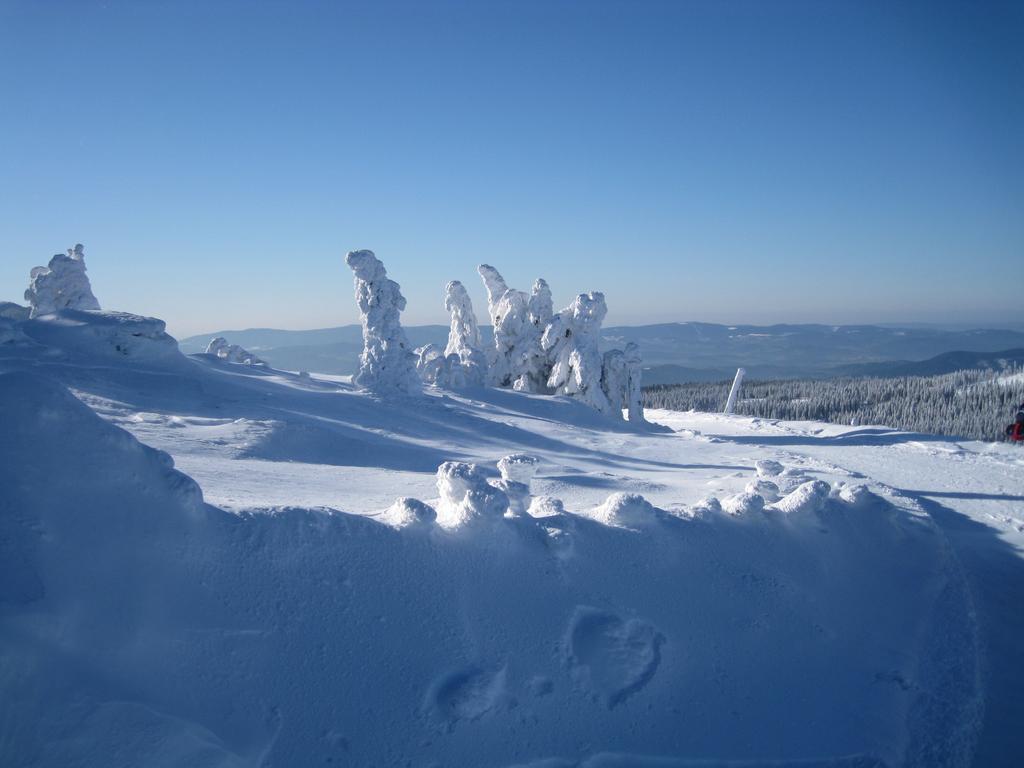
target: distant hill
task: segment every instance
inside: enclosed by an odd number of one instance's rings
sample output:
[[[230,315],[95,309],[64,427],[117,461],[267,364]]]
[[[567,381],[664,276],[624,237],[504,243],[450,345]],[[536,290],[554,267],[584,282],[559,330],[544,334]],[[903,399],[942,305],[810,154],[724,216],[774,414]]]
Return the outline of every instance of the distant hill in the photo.
[[[1000,329],[950,330],[931,327],[900,328],[867,325],[831,326],[814,324],[759,326],[689,322],[651,325],[609,327],[602,330],[602,347],[607,349],[635,342],[641,347],[648,382],[661,383],[730,379],[737,367],[744,366],[750,376],[760,378],[795,378],[843,375],[890,375],[852,373],[858,366],[891,363],[903,366],[949,353],[995,353],[1024,348],[1024,331]],[[183,353],[203,352],[211,337],[219,335],[258,354],[277,368],[347,375],[356,371],[362,343],[358,324],[333,328],[299,331],[257,329],[220,331],[180,340]],[[407,326],[407,334],[413,348],[430,342],[444,344],[448,333],[447,325]],[[489,340],[491,328],[483,325],[482,331]]]
[[[1011,365],[1024,365],[1024,347],[994,352],[951,351],[923,361],[894,361],[842,366],[836,368],[836,374],[847,376],[865,376],[884,377],[936,375],[971,369],[989,369],[998,370]]]

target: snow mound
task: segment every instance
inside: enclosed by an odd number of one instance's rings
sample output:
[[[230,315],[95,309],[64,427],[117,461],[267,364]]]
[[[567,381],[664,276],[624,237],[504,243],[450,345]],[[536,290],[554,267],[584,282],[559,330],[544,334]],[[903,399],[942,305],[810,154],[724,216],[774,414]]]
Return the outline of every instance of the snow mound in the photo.
[[[777,461],[769,459],[764,459],[755,461],[755,466],[758,476],[763,478],[774,477],[780,475],[784,469],[783,465]]]
[[[836,489],[833,489],[833,493],[842,501],[854,507],[864,507],[870,504],[873,495],[865,485],[853,485],[845,484]]]
[[[415,526],[424,526],[435,522],[437,517],[437,511],[429,505],[417,499],[409,497],[401,497],[381,515],[381,520],[386,524],[399,529]]]
[[[777,501],[780,497],[779,487],[773,482],[761,479],[755,479],[748,483],[743,490],[747,493],[759,495],[767,502],[771,503]]]
[[[726,498],[721,501],[721,508],[726,512],[733,515],[741,515],[754,513],[762,511],[765,507],[765,500],[761,495],[747,491]]]
[[[437,488],[441,499],[437,508],[437,521],[439,525],[448,528],[458,527],[478,518],[500,518],[509,510],[509,498],[504,492],[488,483],[485,475],[477,465],[460,462],[445,462],[437,469]]]
[[[630,528],[640,528],[649,526],[657,520],[657,510],[641,495],[637,494],[617,492],[610,495],[604,503],[591,512],[590,516],[606,525]]]
[[[771,509],[783,512],[788,514],[816,512],[822,509],[831,492],[830,484],[820,480],[812,480],[802,484],[783,498],[771,505]]]
[[[564,504],[560,499],[550,496],[545,495],[535,497],[532,499],[528,509],[528,513],[531,517],[540,518],[560,516],[565,514]]]
[[[67,255],[59,254],[53,256],[47,267],[36,267],[31,270],[31,281],[24,298],[31,304],[30,317],[33,318],[63,310],[99,310],[100,306],[92,291],[86,272],[83,245],[77,244],[72,248],[68,248]]]
[[[250,365],[266,365],[265,361],[238,345],[228,343],[224,337],[215,337],[210,342],[204,352],[230,363]]]

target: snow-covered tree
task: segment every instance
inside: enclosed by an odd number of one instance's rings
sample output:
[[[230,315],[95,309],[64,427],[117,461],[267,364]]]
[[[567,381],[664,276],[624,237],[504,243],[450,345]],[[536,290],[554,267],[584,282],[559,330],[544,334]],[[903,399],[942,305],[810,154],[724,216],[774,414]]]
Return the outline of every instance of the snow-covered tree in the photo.
[[[439,345],[429,344],[415,350],[417,357],[416,369],[424,382],[447,388],[455,389],[471,386],[481,386],[486,382],[487,360],[482,347],[480,333],[470,298],[461,282],[452,280],[446,285],[445,308],[450,312],[450,331],[447,345],[443,350]]]
[[[447,364],[447,386],[454,388],[483,385],[486,379],[487,363],[476,318],[468,292],[460,281],[451,281],[446,285],[445,308],[450,312],[450,331],[445,353]]]
[[[644,422],[641,391],[641,358],[639,348],[635,343],[629,342],[625,351],[616,349],[605,353],[603,359],[601,385],[612,411],[618,413],[625,409],[628,410],[628,417],[631,422]]]
[[[74,310],[100,310],[100,305],[92,292],[90,283],[86,273],[83,245],[78,244],[67,250],[67,255],[59,254],[53,256],[47,267],[36,267],[31,270],[29,287],[25,293],[25,298],[30,304],[30,317],[35,317],[67,309]]]
[[[399,284],[389,278],[382,262],[370,250],[350,251],[345,258],[354,275],[355,298],[360,311],[364,345],[360,358],[360,369],[352,381],[359,386],[381,394],[398,393],[417,393],[421,387],[421,381],[416,369],[416,357],[411,350],[400,321],[400,314],[406,306],[406,300],[401,293]]]
[[[603,358],[598,348],[601,323],[608,312],[603,293],[593,292],[578,295],[572,303],[553,317],[542,336],[542,347],[548,354],[553,365],[546,385],[556,393],[573,396],[602,413],[611,414],[613,409],[602,388]]]
[[[542,279],[535,283],[532,295],[509,287],[499,272],[490,265],[482,264],[478,268],[488,294],[488,310],[494,331],[494,346],[489,355],[490,372],[489,379],[494,385],[532,392],[545,391],[547,357],[540,346],[540,340],[551,312],[550,290]]]

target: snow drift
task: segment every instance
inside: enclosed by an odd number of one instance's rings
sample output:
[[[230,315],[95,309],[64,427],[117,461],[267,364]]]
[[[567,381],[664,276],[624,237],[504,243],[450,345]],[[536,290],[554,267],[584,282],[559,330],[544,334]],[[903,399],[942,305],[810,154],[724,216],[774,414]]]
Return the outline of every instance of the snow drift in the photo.
[[[438,507],[401,498],[379,522],[365,517],[298,509],[231,515],[204,503],[201,491],[168,458],[98,417],[62,386],[34,374],[0,374],[0,418],[8,435],[0,444],[0,636],[6,661],[0,676],[4,755],[16,765],[108,765],[114,754],[124,764],[212,766],[275,764],[437,764],[464,766],[526,764],[663,764],[643,755],[746,760],[816,758],[831,765],[911,765],[922,745],[960,740],[973,696],[961,646],[929,646],[934,621],[962,620],[956,572],[930,526],[872,495],[828,496],[816,505],[793,505],[785,516],[713,514],[687,520],[656,509],[641,496],[613,495],[593,519],[548,505],[545,517],[507,516],[508,496],[493,485],[484,467],[455,462],[440,467]],[[510,456],[502,462],[503,480],[526,484],[537,465],[529,456]],[[963,672],[951,682],[936,675],[954,661]],[[943,708],[922,719],[939,697]]]

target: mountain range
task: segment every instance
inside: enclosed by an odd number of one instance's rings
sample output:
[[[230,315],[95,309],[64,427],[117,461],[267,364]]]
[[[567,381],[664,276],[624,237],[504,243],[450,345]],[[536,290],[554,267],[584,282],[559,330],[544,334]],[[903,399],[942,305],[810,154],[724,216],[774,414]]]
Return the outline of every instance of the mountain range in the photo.
[[[913,373],[941,373],[961,367],[997,367],[1000,359],[1022,362],[1024,331],[1000,329],[951,330],[931,327],[897,327],[866,325],[787,324],[766,326],[685,322],[635,326],[615,326],[602,329],[602,349],[620,348],[633,341],[639,345],[644,356],[645,384],[719,380],[731,377],[738,366],[746,367],[749,376],[763,379],[817,377],[848,375],[907,375]],[[360,325],[348,325],[332,328],[308,330],[253,329],[220,331],[181,339],[178,344],[184,353],[202,352],[211,338],[218,335],[257,354],[276,368],[332,374],[350,374],[356,371],[362,344]],[[448,331],[447,325],[408,326],[405,331],[413,348],[428,343],[445,344]],[[481,326],[486,343],[491,339],[491,327]]]

